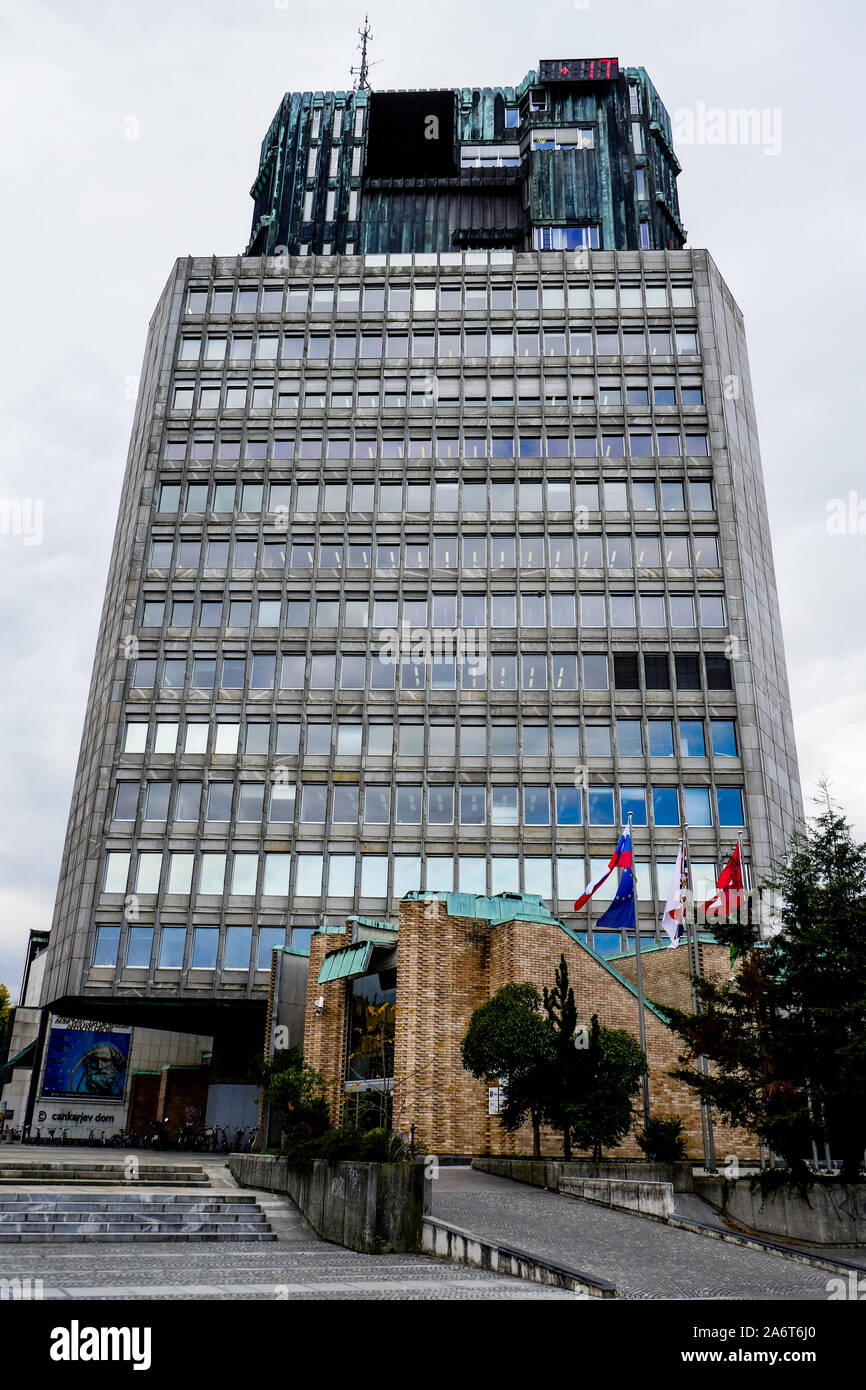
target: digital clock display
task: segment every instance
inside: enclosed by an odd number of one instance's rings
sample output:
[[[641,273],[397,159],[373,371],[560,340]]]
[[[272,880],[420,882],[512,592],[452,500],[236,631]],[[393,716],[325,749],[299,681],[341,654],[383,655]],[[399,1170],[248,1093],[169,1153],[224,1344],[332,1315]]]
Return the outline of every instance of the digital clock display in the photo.
[[[608,81],[616,79],[619,75],[618,58],[594,58],[592,59],[557,60],[541,60],[539,64],[539,78],[542,83],[559,81],[580,82]]]

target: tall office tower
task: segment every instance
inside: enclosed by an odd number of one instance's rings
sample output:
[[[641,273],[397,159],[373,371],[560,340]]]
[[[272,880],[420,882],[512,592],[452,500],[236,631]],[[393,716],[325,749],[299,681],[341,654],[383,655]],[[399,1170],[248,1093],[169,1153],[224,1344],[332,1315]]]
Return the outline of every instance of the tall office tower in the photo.
[[[408,889],[535,892],[602,954],[628,948],[629,933],[597,931],[598,900],[576,915],[572,903],[632,813],[641,932],[653,939],[685,826],[697,896],[706,893],[739,836],[754,879],[763,876],[801,812],[788,690],[742,317],[706,250],[682,250],[668,119],[644,72],[597,60],[544,64],[516,90],[286,96],[264,146],[249,255],[178,260],[151,322],[51,937],[47,997],[65,1012],[214,1034],[214,1077],[232,1085],[247,1047],[260,1048],[272,946],[305,947],[312,929],[356,915],[385,920]]]

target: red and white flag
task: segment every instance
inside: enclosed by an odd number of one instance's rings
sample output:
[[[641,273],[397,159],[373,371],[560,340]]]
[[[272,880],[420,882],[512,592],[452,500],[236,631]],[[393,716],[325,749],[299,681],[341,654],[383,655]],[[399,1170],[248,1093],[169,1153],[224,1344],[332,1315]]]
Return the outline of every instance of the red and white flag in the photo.
[[[684,837],[681,841],[679,853],[675,864],[662,920],[662,928],[670,938],[670,947],[676,947],[684,936],[685,928],[685,917],[689,878],[689,867],[687,846]]]
[[[707,920],[717,920],[721,917],[727,917],[731,912],[735,912],[741,903],[740,895],[744,886],[739,839],[732,854],[717,879],[717,893],[704,904],[704,915]]]

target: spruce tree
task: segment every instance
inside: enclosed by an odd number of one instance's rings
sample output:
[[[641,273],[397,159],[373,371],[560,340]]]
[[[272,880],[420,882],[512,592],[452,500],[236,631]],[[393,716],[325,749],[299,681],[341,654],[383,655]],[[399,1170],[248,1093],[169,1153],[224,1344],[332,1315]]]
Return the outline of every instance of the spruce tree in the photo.
[[[866,846],[855,843],[848,821],[830,799],[825,786],[822,808],[806,830],[793,836],[786,854],[769,886],[779,895],[778,929],[763,942],[747,922],[719,923],[715,931],[720,940],[737,947],[737,967],[734,976],[721,984],[705,978],[694,982],[702,1008],[699,1014],[664,1008],[674,1028],[687,1045],[686,1063],[702,1055],[715,1065],[706,1077],[686,1067],[673,1073],[705,1097],[730,1124],[746,1126],[768,1143],[800,1180],[807,1175],[811,1146],[827,1144],[833,1156],[841,1160],[845,1181],[857,1180],[866,1147]]]
[[[546,1014],[554,1039],[554,1062],[549,1071],[546,1106],[547,1117],[552,1126],[562,1132],[564,1159],[571,1159],[571,1127],[569,1109],[577,1085],[577,1060],[574,1045],[574,1039],[577,1026],[577,1012],[573,990],[570,986],[566,958],[562,955],[554,973],[554,987],[549,990],[545,986],[543,996]]]
[[[633,1118],[632,1099],[646,1070],[646,1058],[638,1043],[626,1031],[601,1027],[596,1015],[592,1016],[587,1049],[575,1049],[578,1015],[565,957],[561,956],[560,963],[555,973],[553,990],[544,990],[544,1005],[555,1040],[554,1060],[549,1069],[545,1116],[552,1127],[563,1134],[563,1157],[570,1160],[573,1146],[591,1151],[594,1158],[600,1159],[603,1148],[617,1146],[629,1131]]]

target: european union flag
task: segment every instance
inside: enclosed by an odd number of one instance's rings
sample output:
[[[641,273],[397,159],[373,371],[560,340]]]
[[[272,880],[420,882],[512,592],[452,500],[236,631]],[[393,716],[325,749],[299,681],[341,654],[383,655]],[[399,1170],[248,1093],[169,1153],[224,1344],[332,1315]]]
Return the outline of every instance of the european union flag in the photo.
[[[630,866],[623,870],[616,893],[609,907],[598,920],[596,924],[597,928],[635,928],[635,905],[633,871]]]

